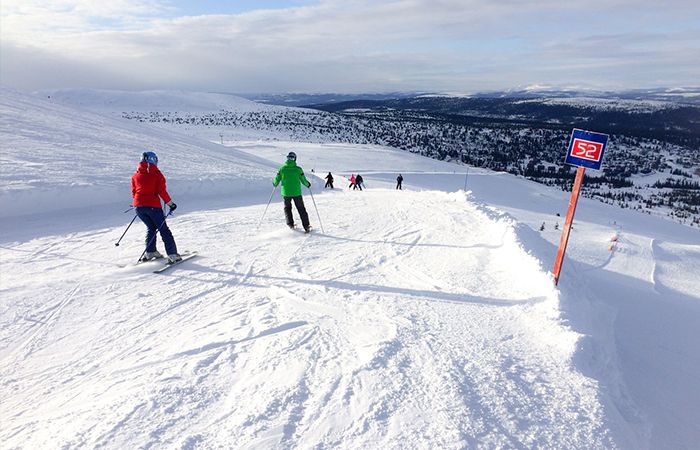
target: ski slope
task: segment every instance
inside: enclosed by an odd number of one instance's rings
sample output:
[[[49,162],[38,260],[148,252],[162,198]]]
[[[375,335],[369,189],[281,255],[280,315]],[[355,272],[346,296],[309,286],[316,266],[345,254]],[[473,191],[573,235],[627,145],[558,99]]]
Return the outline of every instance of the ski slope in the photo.
[[[3,392],[17,392],[2,404],[10,427],[3,427],[3,441],[33,447],[183,447],[198,442],[205,447],[425,447],[458,448],[471,441],[488,446],[507,446],[515,441],[527,446],[608,446],[612,442],[593,383],[569,365],[577,335],[557,322],[558,297],[536,260],[520,249],[509,221],[497,221],[466,200],[464,194],[421,194],[417,200],[387,189],[361,196],[348,192],[318,197],[318,208],[326,213],[326,233],[305,234],[284,229],[278,204],[259,233],[254,230],[262,206],[229,209],[182,216],[170,222],[181,247],[198,249],[202,255],[158,277],[150,273],[159,263],[119,268],[132,262],[141,245],[132,238],[117,259],[108,244],[119,229],[96,230],[63,237],[60,249],[52,246],[53,236],[3,249],[3,264],[24,269],[11,271],[2,281],[16,320],[3,325]],[[358,211],[373,220],[342,221],[343,211]],[[432,216],[429,227],[420,224],[425,216]]]
[[[124,112],[198,112],[218,112],[222,110],[234,110],[240,112],[251,112],[270,111],[280,109],[275,106],[258,103],[234,95],[199,92],[158,90],[146,91],[121,91],[73,88],[75,89],[44,90],[37,93],[53,102],[65,105],[113,114],[120,114]]]
[[[2,142],[1,165],[0,217],[20,216],[40,211],[51,213],[63,210],[119,203],[129,205],[130,185],[123,182],[134,172],[133,162],[145,151],[157,151],[162,163],[169,168],[169,180],[177,197],[199,198],[202,192],[209,196],[229,197],[264,189],[260,183],[276,165],[249,155],[176,132],[145,128],[140,124],[64,105],[48,99],[29,95],[6,88],[0,88],[0,138]]]
[[[3,208],[0,229],[0,440],[6,448],[536,448],[693,448],[700,437],[700,364],[698,353],[700,241],[697,230],[586,200],[581,201],[559,289],[554,287],[549,272],[558,240],[567,194],[511,176],[449,164],[382,147],[246,141],[228,148],[191,137],[160,130],[63,106],[54,111],[42,99],[4,91],[0,122],[3,142],[12,142],[12,155],[23,155],[24,166],[3,163],[2,190],[8,205],[23,203],[23,214]],[[132,216],[122,213],[129,201],[128,179],[140,155],[121,148],[140,140],[161,142],[158,156],[179,210],[168,221],[181,250],[197,250],[201,255],[159,275],[151,273],[160,263],[133,264],[143,247],[144,226],[136,221],[118,248],[114,246]],[[313,184],[316,208],[307,190],[305,197],[314,231],[310,236],[285,228],[278,193],[261,221],[271,190],[270,180],[287,151],[294,149]],[[105,178],[115,194],[82,205],[64,171],[96,172],[105,164],[68,146],[74,136],[83,136],[83,147],[104,145],[116,165]],[[349,191],[344,177],[360,172],[366,180],[366,191]],[[39,191],[21,171],[28,165],[47,187]],[[336,190],[322,190],[322,178],[330,169],[336,176]],[[51,152],[73,164],[48,169]],[[393,189],[397,172],[404,174],[404,192]],[[44,202],[54,197],[63,207],[46,212]],[[88,187],[99,187],[103,177],[85,177]],[[100,132],[83,131],[98,121]],[[123,183],[122,204],[115,193]],[[31,152],[42,141],[45,151]]]
[[[700,231],[672,222],[582,198],[579,203],[559,287],[561,320],[581,335],[572,359],[578,370],[596,380],[608,416],[630,428],[622,434],[638,441],[617,440],[617,445],[623,448],[694,448],[700,435],[700,360],[697,356],[700,345],[696,335],[700,325],[700,284],[696,276],[700,271]],[[467,188],[472,200],[481,204],[496,217],[504,215],[513,221],[516,235],[525,250],[539,260],[545,270],[551,270],[558,246],[570,193],[551,189],[510,175],[435,161],[391,149],[338,144],[322,145],[250,141],[239,143],[236,148],[270,158],[280,158],[286,148],[292,148],[305,156],[322,176],[331,167],[347,175],[360,172],[371,188],[393,188],[398,171],[404,175],[404,190],[455,192]]]

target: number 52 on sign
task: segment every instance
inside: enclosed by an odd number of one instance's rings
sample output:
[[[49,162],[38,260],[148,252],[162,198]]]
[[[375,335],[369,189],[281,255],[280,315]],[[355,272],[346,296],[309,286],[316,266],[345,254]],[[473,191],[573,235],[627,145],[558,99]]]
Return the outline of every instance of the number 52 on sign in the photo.
[[[565,161],[566,164],[598,170],[601,168],[603,157],[608,139],[608,135],[578,129],[574,129],[572,135]]]

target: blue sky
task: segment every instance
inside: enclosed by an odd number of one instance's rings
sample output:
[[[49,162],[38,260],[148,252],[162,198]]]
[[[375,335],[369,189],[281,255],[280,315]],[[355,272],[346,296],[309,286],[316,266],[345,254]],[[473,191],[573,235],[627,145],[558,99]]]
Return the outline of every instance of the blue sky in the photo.
[[[0,81],[6,85],[27,90],[70,87],[90,87],[112,89],[179,89],[238,92],[335,92],[344,93],[400,91],[473,92],[519,88],[532,85],[615,90],[656,87],[697,86],[700,75],[700,1],[674,0],[653,3],[636,0],[589,0],[580,3],[557,0],[294,0],[290,1],[74,0],[24,0],[1,3]]]

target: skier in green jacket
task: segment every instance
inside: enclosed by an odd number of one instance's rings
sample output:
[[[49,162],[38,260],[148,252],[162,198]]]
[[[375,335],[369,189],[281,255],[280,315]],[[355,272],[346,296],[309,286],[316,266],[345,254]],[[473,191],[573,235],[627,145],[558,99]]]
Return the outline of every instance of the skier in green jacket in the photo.
[[[311,184],[306,178],[301,167],[297,166],[296,161],[297,157],[294,152],[290,152],[287,156],[287,160],[279,169],[273,181],[275,187],[282,183],[281,191],[284,201],[284,211],[287,225],[293,229],[294,227],[294,219],[292,213],[292,202],[293,200],[301,219],[303,227],[306,233],[310,232],[310,226],[308,214],[305,207],[301,193],[301,183],[309,189]]]

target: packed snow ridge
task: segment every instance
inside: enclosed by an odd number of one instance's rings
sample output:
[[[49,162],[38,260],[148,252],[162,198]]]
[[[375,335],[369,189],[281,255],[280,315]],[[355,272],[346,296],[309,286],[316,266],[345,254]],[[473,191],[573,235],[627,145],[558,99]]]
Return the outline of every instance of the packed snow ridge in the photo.
[[[0,102],[0,134],[3,144],[1,183],[0,270],[0,443],[9,448],[550,448],[692,448],[700,437],[700,364],[698,352],[700,246],[697,231],[662,220],[582,199],[559,289],[549,275],[568,195],[510,175],[454,165],[379,146],[244,140],[218,145],[196,135],[127,121],[5,89]],[[199,256],[156,276],[160,262],[134,264],[143,247],[143,225],[136,221],[118,247],[114,246],[131,220],[129,179],[143,150],[156,151],[178,209],[168,221],[181,250],[198,250]],[[271,180],[287,152],[293,149],[314,186],[303,194],[315,229],[309,236],[286,228]],[[358,171],[366,179],[365,191],[349,190],[347,178]],[[332,170],[337,189],[323,190],[323,178]],[[394,189],[397,173],[403,173],[405,190]]]

